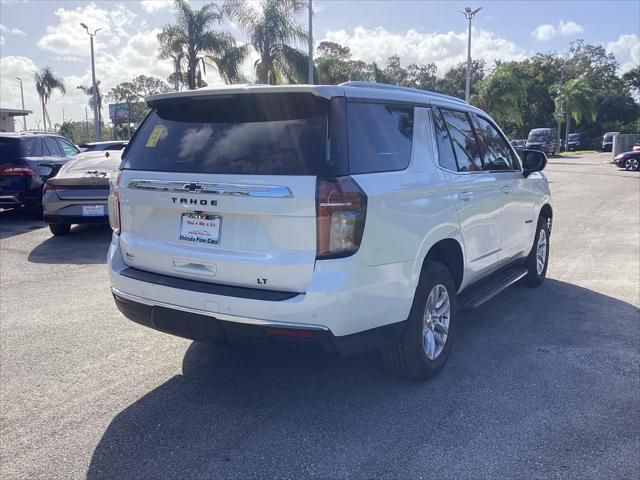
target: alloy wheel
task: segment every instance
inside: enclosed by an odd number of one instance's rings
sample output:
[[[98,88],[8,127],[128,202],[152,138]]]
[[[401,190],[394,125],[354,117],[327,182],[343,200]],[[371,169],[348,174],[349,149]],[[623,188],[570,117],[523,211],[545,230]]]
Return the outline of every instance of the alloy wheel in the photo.
[[[441,284],[437,284],[432,289],[428,296],[425,308],[422,333],[423,337],[423,347],[426,354],[430,360],[434,360],[441,354],[444,349],[449,331],[449,325],[451,310],[451,305],[449,295],[445,286]]]

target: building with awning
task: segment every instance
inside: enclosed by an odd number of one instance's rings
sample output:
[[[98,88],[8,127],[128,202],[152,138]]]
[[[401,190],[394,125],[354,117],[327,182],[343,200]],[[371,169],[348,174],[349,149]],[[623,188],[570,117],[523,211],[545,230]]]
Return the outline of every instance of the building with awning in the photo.
[[[31,110],[18,109],[2,108],[0,106],[0,132],[15,132],[15,117],[22,117],[23,122],[27,115],[34,112]]]

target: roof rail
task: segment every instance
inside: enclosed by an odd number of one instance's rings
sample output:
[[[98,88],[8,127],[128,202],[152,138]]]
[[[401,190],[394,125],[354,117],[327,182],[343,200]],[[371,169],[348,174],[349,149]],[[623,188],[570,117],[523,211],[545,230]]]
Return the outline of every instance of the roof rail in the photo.
[[[390,90],[396,90],[405,91],[409,93],[415,93],[440,98],[444,100],[465,104],[469,104],[467,102],[459,98],[444,94],[427,90],[423,90],[419,89],[394,85],[381,83],[360,81],[349,81],[340,84],[340,86],[371,88]]]

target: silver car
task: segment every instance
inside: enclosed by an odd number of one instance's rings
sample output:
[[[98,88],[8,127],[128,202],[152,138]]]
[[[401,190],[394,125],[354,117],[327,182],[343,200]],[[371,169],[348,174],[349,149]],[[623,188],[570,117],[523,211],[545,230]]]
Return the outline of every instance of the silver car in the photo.
[[[81,153],[62,167],[56,176],[48,180],[44,186],[42,199],[43,209],[43,218],[48,224],[53,235],[65,235],[69,233],[72,224],[99,223],[108,223],[108,210],[107,201],[109,193],[109,174],[118,169],[121,158],[121,151],[100,151],[94,152]]]

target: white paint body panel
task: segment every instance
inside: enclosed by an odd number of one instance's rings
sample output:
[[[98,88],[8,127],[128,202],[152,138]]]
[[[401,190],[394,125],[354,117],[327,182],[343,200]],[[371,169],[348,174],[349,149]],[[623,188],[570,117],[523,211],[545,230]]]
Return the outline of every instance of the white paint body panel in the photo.
[[[521,172],[460,174],[444,170],[438,164],[429,107],[416,105],[412,158],[406,170],[352,176],[367,195],[367,211],[363,238],[359,251],[350,257],[330,260],[316,260],[315,177],[208,175],[123,171],[121,186],[134,179],[275,185],[286,186],[292,191],[292,198],[206,197],[219,200],[218,206],[198,209],[223,216],[220,246],[187,245],[177,239],[180,209],[193,212],[192,207],[169,204],[170,197],[191,195],[123,189],[121,193],[122,234],[113,236],[108,261],[112,287],[125,294],[143,298],[148,302],[215,314],[222,319],[247,323],[264,321],[325,327],[338,337],[405,320],[408,316],[424,259],[433,245],[443,239],[453,239],[460,244],[463,255],[464,271],[460,290],[493,271],[503,262],[527,256],[533,243],[534,229],[541,207],[552,202],[545,176],[537,172],[525,179]],[[268,289],[298,292],[297,296],[285,301],[250,300],[182,290],[138,281],[122,276],[119,272],[127,266],[204,281],[257,288],[255,277],[269,278]],[[372,93],[356,87],[279,87],[293,91],[304,88],[322,96],[377,96],[383,99],[429,103],[428,96],[404,91],[396,94],[387,89],[377,89]],[[215,276],[207,278],[174,271],[175,260],[215,266]],[[258,87],[235,87],[231,93],[248,88],[254,92]],[[461,194],[472,192],[470,200],[461,200]],[[446,101],[438,99],[439,104],[450,106]],[[207,95],[211,92],[198,91],[197,95]],[[509,193],[503,192],[503,185],[508,185]]]

